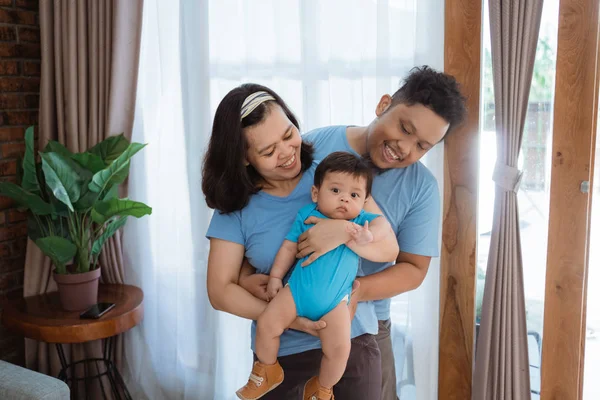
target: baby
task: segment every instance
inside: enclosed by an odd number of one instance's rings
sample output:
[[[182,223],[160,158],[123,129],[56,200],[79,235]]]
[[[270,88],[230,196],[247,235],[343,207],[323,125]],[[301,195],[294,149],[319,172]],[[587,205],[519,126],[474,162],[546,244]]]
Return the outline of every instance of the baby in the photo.
[[[258,319],[255,352],[258,359],[254,364],[248,383],[235,393],[240,399],[249,400],[257,399],[274,389],[283,382],[283,370],[277,361],[281,333],[299,316],[326,322],[326,328],[319,331],[323,354],[319,375],[311,378],[304,386],[304,399],[333,399],[333,387],[341,378],[345,370],[350,350],[350,338],[351,318],[347,305],[359,265],[360,257],[344,244],[320,257],[307,267],[299,266],[307,257],[298,261],[287,284],[283,286],[282,279],[296,261],[298,236],[311,227],[303,222],[313,215],[319,218],[342,219],[354,222],[348,231],[358,244],[370,243],[374,238],[368,227],[369,222],[381,216],[363,211],[363,207],[371,191],[372,177],[370,167],[357,156],[346,152],[334,152],[325,158],[316,168],[311,195],[314,203],[303,207],[298,213],[291,229],[276,256],[271,270],[267,290],[271,301]]]

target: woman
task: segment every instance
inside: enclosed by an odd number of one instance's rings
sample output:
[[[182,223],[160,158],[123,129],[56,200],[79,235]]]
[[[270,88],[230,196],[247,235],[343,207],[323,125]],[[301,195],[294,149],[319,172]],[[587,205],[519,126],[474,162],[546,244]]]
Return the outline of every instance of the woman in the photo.
[[[250,294],[238,285],[238,278],[245,256],[258,273],[268,274],[275,256],[299,209],[311,202],[310,194],[315,166],[312,159],[312,148],[301,140],[297,119],[278,95],[266,87],[253,84],[246,84],[234,89],[225,96],[216,111],[211,138],[205,159],[203,174],[203,189],[208,205],[216,210],[207,233],[210,243],[207,285],[210,300],[213,308],[256,321],[268,303]],[[379,399],[381,390],[381,367],[379,350],[372,335],[377,333],[377,320],[371,303],[358,303],[352,327],[352,348],[345,375],[334,389],[334,395],[342,399]],[[315,335],[324,323],[298,319],[281,337],[279,361],[285,372],[283,384],[262,399],[278,399],[301,398],[304,383],[317,373],[321,356],[319,339]],[[381,222],[371,225],[374,236],[383,238],[364,246],[365,254],[379,254],[383,260],[395,257],[392,253],[397,250],[395,237],[386,221],[380,217]],[[382,213],[371,200],[365,210]],[[252,335],[254,347],[255,326],[253,322]],[[331,221],[347,225],[348,221]],[[346,231],[346,225],[339,225],[342,231]]]

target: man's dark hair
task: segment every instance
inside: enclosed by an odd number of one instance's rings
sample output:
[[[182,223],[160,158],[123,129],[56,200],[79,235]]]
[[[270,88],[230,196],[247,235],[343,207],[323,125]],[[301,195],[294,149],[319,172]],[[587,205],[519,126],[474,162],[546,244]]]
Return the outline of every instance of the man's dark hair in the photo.
[[[275,107],[279,106],[294,126],[300,130],[298,120],[280,96],[272,90],[262,85],[248,83],[237,87],[230,91],[221,101],[216,111],[213,123],[212,132],[204,160],[202,175],[202,188],[208,207],[215,209],[223,213],[228,213],[242,209],[247,205],[251,195],[256,193],[260,190],[259,183],[263,177],[250,165],[246,166],[244,162],[248,146],[243,129],[263,123]],[[265,91],[274,98],[261,104],[247,116],[240,120],[242,104],[248,96],[259,91]],[[302,141],[300,158],[301,164],[301,171],[305,171],[311,166],[313,158],[313,149],[311,144]]]
[[[398,104],[402,104],[411,105],[420,104],[430,109],[449,123],[448,133],[463,122],[466,117],[466,99],[462,94],[460,90],[460,86],[453,76],[439,72],[427,66],[423,66],[413,68],[405,79],[403,84],[392,96],[392,103],[390,109]]]
[[[327,173],[336,172],[347,173],[357,178],[362,177],[366,178],[366,196],[370,196],[372,185],[372,181],[373,179],[371,169],[367,163],[359,157],[348,152],[337,151],[330,154],[322,160],[315,170],[314,181],[314,185],[318,188],[320,188],[324,180]]]

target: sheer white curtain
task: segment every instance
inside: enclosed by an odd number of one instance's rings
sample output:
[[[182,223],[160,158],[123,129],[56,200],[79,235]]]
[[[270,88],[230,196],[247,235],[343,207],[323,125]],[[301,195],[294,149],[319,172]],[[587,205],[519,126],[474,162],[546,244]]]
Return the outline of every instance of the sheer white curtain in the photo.
[[[443,69],[443,0],[345,0],[333,1],[269,0],[255,1],[245,0],[175,1],[145,0],[138,92],[133,140],[150,144],[131,164],[130,196],[153,206],[152,217],[128,222],[124,235],[127,281],[144,289],[145,318],[141,326],[127,336],[128,378],[137,398],[164,399],[235,399],[234,390],[245,382],[251,363],[248,322],[211,309],[206,293],[206,266],[208,243],[204,236],[211,213],[205,204],[200,188],[201,163],[216,105],[229,90],[243,82],[257,82],[273,88],[286,100],[299,118],[303,131],[330,124],[365,124],[371,122],[379,96],[396,90],[401,78],[415,65],[428,64],[438,69]],[[400,389],[407,399],[436,399],[437,395],[439,268],[435,260],[425,282],[418,290],[396,298],[393,302],[394,338]],[[441,145],[425,161],[442,183],[443,152]]]

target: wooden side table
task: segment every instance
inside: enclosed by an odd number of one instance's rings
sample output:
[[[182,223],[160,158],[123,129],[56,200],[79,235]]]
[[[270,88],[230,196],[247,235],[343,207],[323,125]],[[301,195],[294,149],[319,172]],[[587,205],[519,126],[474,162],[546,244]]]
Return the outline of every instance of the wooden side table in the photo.
[[[2,325],[28,338],[49,343],[55,343],[62,368],[58,377],[71,386],[74,398],[78,398],[77,393],[79,382],[84,381],[86,399],[87,395],[88,382],[97,378],[105,398],[107,398],[102,377],[107,376],[113,396],[118,399],[132,399],[121,376],[113,361],[115,337],[139,324],[143,316],[143,293],[141,289],[130,285],[100,284],[97,301],[115,303],[115,307],[99,319],[79,319],[80,311],[70,312],[62,310],[57,292],[23,298],[7,300],[3,304]],[[68,364],[61,344],[83,343],[104,338],[103,358],[86,359]],[[84,377],[76,377],[75,368],[83,364],[85,371]],[[95,365],[98,373],[94,375],[87,375],[92,370],[91,365]]]

